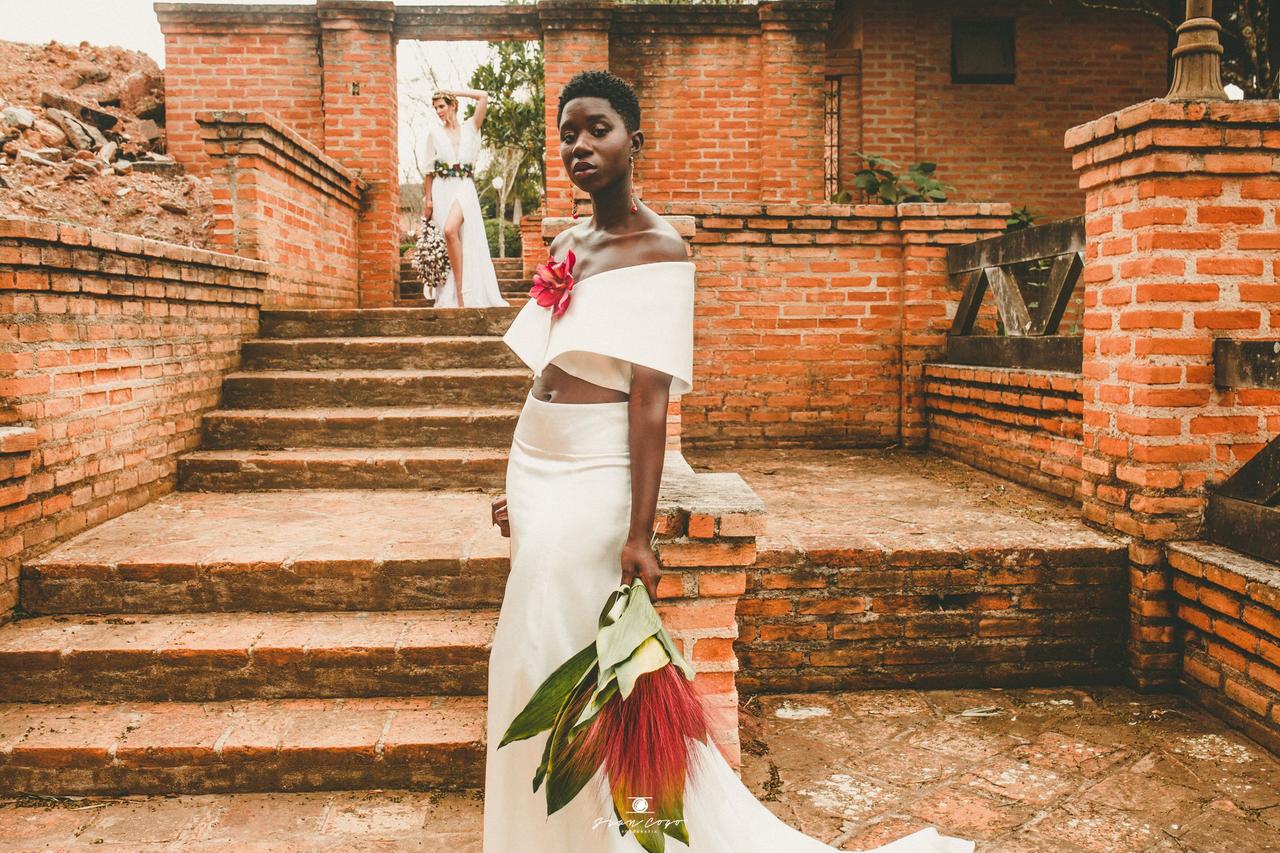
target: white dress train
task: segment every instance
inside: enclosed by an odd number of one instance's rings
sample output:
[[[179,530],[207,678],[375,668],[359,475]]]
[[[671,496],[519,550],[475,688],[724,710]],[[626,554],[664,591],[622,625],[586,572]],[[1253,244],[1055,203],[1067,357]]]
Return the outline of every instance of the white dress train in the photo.
[[[432,221],[442,230],[455,203],[461,208],[463,219],[461,232],[462,248],[462,294],[464,307],[487,307],[508,306],[508,301],[502,296],[491,256],[482,213],[474,180],[467,177],[444,177],[436,175],[433,179],[430,193],[433,207]],[[471,117],[461,122],[460,140],[456,151],[452,140],[442,126],[432,123],[428,128],[424,165],[429,170],[437,158],[449,163],[475,163],[481,144],[480,134]],[[434,307],[458,307],[455,277],[451,266],[445,282],[437,287]]]
[[[594,639],[600,610],[621,579],[619,558],[630,523],[631,491],[628,402],[564,403],[543,401],[528,393],[513,433],[505,482],[510,533],[510,571],[492,644],[488,675],[487,736],[482,853],[644,853],[632,834],[620,835],[603,769],[568,805],[548,818],[544,786],[534,793],[531,783],[549,733],[496,748],[507,728],[548,674]],[[549,309],[528,301],[504,335],[504,341],[538,375],[549,362],[605,387],[628,390],[631,364],[640,363],[672,375],[672,398],[691,390],[695,269],[693,262],[655,262],[596,273],[576,281],[567,311],[552,322]],[[675,853],[824,853],[835,849],[787,825],[754,796],[712,742],[698,742],[685,793],[684,814],[690,845],[668,837],[665,850]],[[878,849],[884,853],[967,853],[974,845],[925,829]]]

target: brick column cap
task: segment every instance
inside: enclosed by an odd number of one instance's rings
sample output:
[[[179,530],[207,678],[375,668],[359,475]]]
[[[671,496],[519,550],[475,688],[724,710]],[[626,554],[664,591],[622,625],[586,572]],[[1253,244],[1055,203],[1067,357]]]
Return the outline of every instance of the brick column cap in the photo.
[[[356,29],[379,32],[391,32],[394,28],[396,16],[395,3],[388,0],[316,0],[315,10],[323,29]]]
[[[152,6],[164,33],[180,30],[184,26],[196,25],[201,32],[214,32],[227,33],[244,28],[277,27],[291,27],[314,30],[316,23],[316,10],[313,6],[173,3],[156,3]]]
[[[1183,175],[1202,172],[1248,174],[1276,172],[1280,147],[1280,101],[1175,101],[1153,99],[1122,109],[1066,131],[1063,145],[1073,153],[1073,168],[1081,172],[1080,183],[1083,190],[1107,181],[1157,174]],[[1218,156],[1206,161],[1206,154],[1239,154],[1248,156],[1228,157]]]
[[[762,28],[800,30],[825,30],[830,27],[834,10],[834,0],[774,0],[770,2],[763,2],[756,5]]]
[[[611,26],[614,4],[614,0],[537,0],[537,10],[540,21],[544,29],[569,30],[585,30],[608,31]]]

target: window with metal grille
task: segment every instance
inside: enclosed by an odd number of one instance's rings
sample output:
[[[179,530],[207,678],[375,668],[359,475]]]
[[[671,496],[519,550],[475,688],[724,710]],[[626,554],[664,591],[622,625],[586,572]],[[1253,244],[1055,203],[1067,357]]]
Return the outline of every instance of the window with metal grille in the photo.
[[[837,76],[830,76],[826,78],[824,105],[824,182],[825,200],[830,200],[840,189],[840,122],[841,78]]]

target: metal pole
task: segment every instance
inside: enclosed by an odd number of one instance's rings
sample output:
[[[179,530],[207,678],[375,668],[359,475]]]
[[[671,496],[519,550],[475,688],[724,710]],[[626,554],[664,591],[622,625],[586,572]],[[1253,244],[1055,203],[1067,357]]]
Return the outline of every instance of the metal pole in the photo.
[[[1174,64],[1173,79],[1169,93],[1165,96],[1167,100],[1228,100],[1221,80],[1220,65],[1223,48],[1218,40],[1221,26],[1212,16],[1212,0],[1187,0],[1185,21],[1177,28],[1178,42],[1172,53]]]

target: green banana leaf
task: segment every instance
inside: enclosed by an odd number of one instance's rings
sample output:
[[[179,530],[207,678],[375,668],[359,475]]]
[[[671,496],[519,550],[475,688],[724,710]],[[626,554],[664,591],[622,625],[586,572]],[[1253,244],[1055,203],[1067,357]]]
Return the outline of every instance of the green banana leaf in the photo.
[[[644,640],[626,660],[615,667],[616,681],[617,689],[624,700],[629,698],[636,681],[641,675],[658,670],[670,663],[672,659],[657,636],[653,635]]]
[[[500,742],[499,748],[509,743],[529,738],[551,727],[568,699],[596,661],[596,644],[592,643],[581,650],[555,670],[538,688],[523,710],[513,720]]]
[[[571,709],[589,688],[589,682],[585,679],[558,715],[548,740],[550,746],[549,759],[546,766],[547,788],[547,813],[549,817],[572,801],[599,769],[599,765],[573,760],[577,751],[576,746],[582,738],[571,738]]]
[[[662,629],[662,623],[656,611],[648,600],[648,594],[640,580],[636,580],[626,592],[627,600],[617,620],[600,628],[597,635],[596,644],[599,665],[598,688],[603,688],[613,667],[630,657],[639,645]]]
[[[571,737],[576,735],[579,730],[591,722],[617,692],[617,679],[610,679],[603,689],[597,688],[586,706],[575,722],[570,734]]]
[[[665,821],[662,825],[665,834],[682,842],[686,845],[691,845],[683,815],[683,789],[674,801],[668,803],[658,802],[658,818]]]

